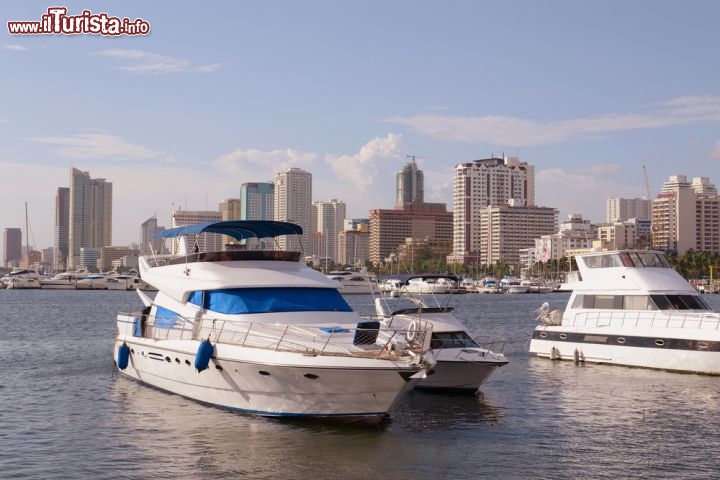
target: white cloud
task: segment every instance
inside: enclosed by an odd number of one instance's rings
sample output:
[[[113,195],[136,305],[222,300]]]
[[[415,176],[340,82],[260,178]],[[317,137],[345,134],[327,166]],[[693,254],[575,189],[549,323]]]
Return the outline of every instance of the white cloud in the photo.
[[[275,173],[286,168],[295,167],[301,168],[311,166],[316,162],[318,158],[317,154],[304,152],[288,148],[289,149],[279,149],[268,151],[264,151],[256,149],[237,149],[227,154],[220,156],[214,163],[217,168],[228,173],[250,173],[257,178],[262,173],[265,179],[273,178]]]
[[[17,44],[5,44],[7,45],[3,45],[3,48],[14,51],[28,51],[29,47],[23,45]]]
[[[221,65],[220,63],[213,63],[215,64],[210,64],[199,66],[194,68],[194,71],[199,72],[213,72],[217,70],[218,70]]]
[[[646,129],[713,121],[720,121],[720,97],[706,96],[675,98],[660,105],[661,112],[650,114],[627,113],[623,114],[608,114],[599,116],[544,122],[514,117],[498,116],[464,117],[433,114],[406,117],[398,116],[387,118],[386,122],[404,125],[418,132],[431,137],[447,141],[482,142],[500,146],[526,146],[559,143],[578,138],[594,138],[599,134],[638,129]]]
[[[357,153],[341,155],[326,154],[324,159],[336,176],[341,179],[351,183],[362,192],[367,191],[369,186],[373,185],[376,175],[380,170],[387,174],[387,162],[391,160],[396,162],[404,158],[402,136],[395,133],[389,133],[385,138],[376,138],[363,145]]]
[[[191,61],[170,56],[152,53],[140,50],[124,49],[109,49],[97,53],[100,55],[114,58],[118,58],[135,61],[132,65],[127,65],[116,67],[120,70],[132,73],[141,74],[165,74],[182,72],[186,71],[209,72],[214,72],[220,67],[220,63],[209,64],[193,67]]]
[[[120,138],[115,136],[97,133],[89,133],[70,136],[34,137],[30,139],[34,142],[50,144],[62,147],[55,150],[55,153],[64,158],[75,159],[122,158],[137,160],[153,158],[164,152],[154,151],[143,146],[131,144]]]

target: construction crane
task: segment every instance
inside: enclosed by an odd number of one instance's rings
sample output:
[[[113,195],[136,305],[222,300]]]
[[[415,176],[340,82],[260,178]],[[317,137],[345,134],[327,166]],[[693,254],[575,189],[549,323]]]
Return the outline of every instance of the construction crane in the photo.
[[[648,180],[647,170],[645,165],[642,165],[643,174],[645,187],[646,199],[648,200],[652,200],[650,193],[649,181]]]

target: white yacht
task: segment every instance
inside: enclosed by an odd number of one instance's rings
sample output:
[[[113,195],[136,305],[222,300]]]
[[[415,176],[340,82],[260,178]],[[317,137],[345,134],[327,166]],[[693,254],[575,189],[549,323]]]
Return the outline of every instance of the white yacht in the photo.
[[[41,278],[40,281],[42,288],[47,289],[75,289],[75,283],[79,280],[85,278],[89,273],[88,271],[83,270],[79,271],[72,271],[60,272],[49,278]]]
[[[107,277],[107,290],[151,290],[148,284],[142,280],[139,276],[127,274],[120,274],[116,275],[111,275]]]
[[[720,313],[713,312],[694,288],[673,269],[661,252],[644,250],[620,250],[593,252],[576,256],[580,278],[567,286],[572,292],[564,311],[554,309],[546,302],[538,311],[541,324],[535,328],[530,343],[530,352],[542,357],[554,359],[591,362],[709,374],[720,374]]]
[[[2,285],[7,289],[37,289],[41,288],[40,280],[40,276],[37,270],[20,268],[21,269],[15,269],[6,275],[2,277]]]
[[[205,403],[251,414],[278,417],[301,417],[377,425],[385,418],[400,396],[424,376],[435,364],[430,348],[430,324],[419,325],[412,342],[407,342],[407,332],[402,329],[383,327],[378,320],[366,321],[352,310],[338,290],[335,282],[300,261],[302,253],[276,250],[232,250],[157,257],[141,257],[139,263],[141,278],[159,290],[153,300],[145,292],[137,291],[146,307],[142,312],[119,314],[117,318],[118,333],[115,341],[114,358],[120,372],[143,383]],[[157,233],[159,237],[171,238],[210,233],[227,235],[239,240],[302,234],[302,228],[292,223],[269,221],[223,221],[174,228]]]
[[[332,271],[327,274],[329,278],[338,282],[341,284],[340,291],[343,294],[370,294],[378,290],[378,285],[377,278],[364,267],[358,270],[352,270]]]
[[[108,278],[106,275],[97,273],[92,273],[87,275],[83,279],[78,279],[75,283],[75,288],[79,290],[108,290]]]
[[[418,295],[401,289],[401,297],[389,296],[375,298],[376,314],[387,327],[402,328],[408,332],[408,339],[412,340],[413,333],[422,322],[429,322],[432,326],[431,349],[437,361],[434,372],[426,378],[419,381],[415,388],[432,390],[477,393],[481,385],[495,369],[509,363],[503,352],[492,350],[493,345],[504,346],[503,341],[482,347],[471,337],[466,328],[453,314],[453,307],[447,306],[451,297],[446,297],[443,305],[434,294]],[[444,277],[450,283],[461,281],[459,277],[448,275]]]

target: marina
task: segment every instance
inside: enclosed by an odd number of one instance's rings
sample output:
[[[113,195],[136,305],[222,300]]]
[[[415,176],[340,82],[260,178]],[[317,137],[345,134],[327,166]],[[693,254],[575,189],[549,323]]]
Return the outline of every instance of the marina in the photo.
[[[217,478],[371,478],[379,475],[405,479],[494,476],[501,478],[712,478],[720,468],[720,461],[707,453],[720,450],[720,421],[713,414],[720,403],[720,377],[614,366],[549,361],[530,354],[528,348],[540,299],[559,306],[568,302],[568,293],[551,293],[541,297],[533,295],[461,295],[453,298],[456,316],[473,336],[509,339],[504,352],[510,362],[485,381],[478,397],[408,392],[392,410],[389,425],[376,429],[317,425],[247,416],[208,406],[147,387],[113,373],[112,346],[117,311],[143,308],[136,292],[36,290],[2,290],[0,296],[2,306],[0,352],[4,367],[0,388],[3,422],[0,447],[4,475],[10,478],[199,478],[211,475]],[[370,295],[352,295],[347,300],[360,314],[373,314],[375,303]],[[714,310],[720,309],[720,295],[702,296]]]

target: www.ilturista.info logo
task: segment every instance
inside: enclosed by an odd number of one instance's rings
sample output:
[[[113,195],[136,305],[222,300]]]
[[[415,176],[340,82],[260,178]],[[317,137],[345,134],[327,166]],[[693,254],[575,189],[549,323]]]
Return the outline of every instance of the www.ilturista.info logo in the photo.
[[[111,16],[105,13],[94,14],[89,10],[85,10],[79,15],[67,15],[67,7],[50,7],[42,16],[40,21],[7,21],[8,33],[15,35],[66,34],[90,34],[115,36],[122,35],[147,35],[150,31],[150,24],[141,18],[133,20]]]

